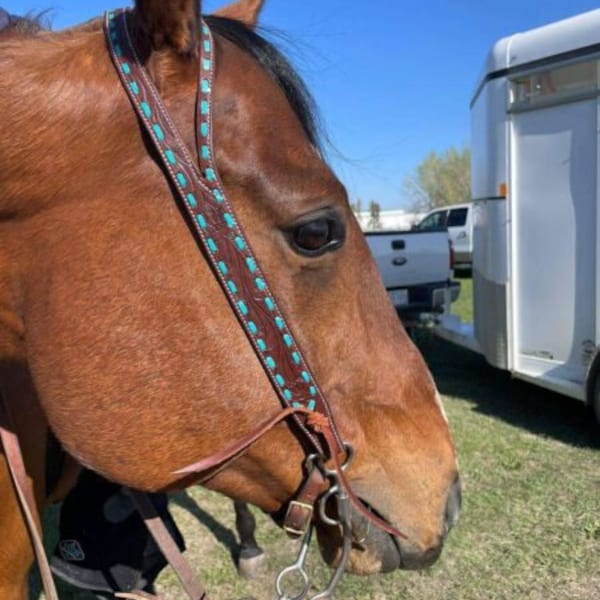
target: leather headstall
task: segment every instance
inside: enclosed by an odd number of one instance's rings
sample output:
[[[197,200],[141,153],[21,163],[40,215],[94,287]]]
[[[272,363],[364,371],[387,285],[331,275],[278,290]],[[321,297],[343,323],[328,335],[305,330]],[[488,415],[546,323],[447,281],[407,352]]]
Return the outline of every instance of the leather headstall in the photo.
[[[296,571],[308,582],[302,567],[311,537],[314,508],[319,505],[321,522],[331,525],[340,525],[343,535],[343,557],[326,590],[311,599],[330,598],[343,572],[351,547],[350,505],[370,522],[395,537],[406,538],[404,534],[371,512],[351,490],[344,472],[353,455],[352,447],[342,441],[334,422],[332,411],[310,368],[282,311],[227,197],[214,160],[212,120],[213,112],[212,94],[215,74],[215,46],[209,27],[202,23],[198,72],[198,95],[195,119],[196,127],[197,159],[193,159],[173,124],[154,84],[143,64],[150,52],[139,39],[132,40],[136,11],[120,9],[106,12],[104,26],[109,52],[119,77],[143,128],[159,156],[166,176],[174,189],[191,231],[282,404],[282,409],[240,439],[213,455],[179,470],[174,474],[182,476],[197,474],[204,480],[242,453],[277,424],[289,418],[294,419],[294,430],[305,448],[312,448],[305,462],[306,477],[294,499],[289,502],[283,525],[291,537],[304,536],[298,561],[280,573],[276,583],[280,599],[289,597],[281,588],[283,578]],[[193,573],[184,565],[175,544],[167,536],[151,506],[139,493],[133,493],[139,511],[166,558],[173,565],[189,596],[195,600],[207,599],[202,586],[193,581]],[[57,599],[36,523],[35,504],[25,484],[25,470],[22,463],[13,476],[23,509],[28,516],[29,527],[48,598]],[[8,427],[0,428],[5,453],[20,455],[20,451]],[[328,517],[326,505],[329,498],[336,498],[338,519]],[[124,598],[149,598],[147,594],[139,592],[116,594]],[[305,598],[308,593],[308,583],[304,591],[298,598]],[[7,410],[0,394],[0,410]]]

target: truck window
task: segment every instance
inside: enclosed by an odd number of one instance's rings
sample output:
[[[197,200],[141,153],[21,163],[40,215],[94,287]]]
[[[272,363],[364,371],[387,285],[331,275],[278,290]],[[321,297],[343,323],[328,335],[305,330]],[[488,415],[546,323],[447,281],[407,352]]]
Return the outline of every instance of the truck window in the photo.
[[[446,221],[446,209],[441,211],[437,211],[431,214],[426,217],[417,225],[416,229],[423,230],[444,229],[446,226],[445,219]]]
[[[447,227],[461,227],[465,225],[467,217],[468,208],[461,208],[459,209],[451,209],[448,216],[447,223]]]

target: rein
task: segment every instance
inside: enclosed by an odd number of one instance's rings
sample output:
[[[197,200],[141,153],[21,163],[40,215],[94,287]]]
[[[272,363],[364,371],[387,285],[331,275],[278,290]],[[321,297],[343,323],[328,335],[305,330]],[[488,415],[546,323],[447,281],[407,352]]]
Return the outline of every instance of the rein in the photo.
[[[278,575],[276,585],[279,600],[302,600],[308,597],[310,587],[304,564],[312,534],[315,507],[323,524],[342,529],[342,557],[325,591],[311,596],[311,600],[330,598],[347,565],[352,543],[351,506],[373,524],[391,535],[406,539],[405,535],[371,512],[352,491],[345,475],[353,456],[352,446],[342,441],[334,422],[332,411],[310,368],[253,252],[226,194],[214,160],[212,118],[212,94],[215,70],[215,45],[209,28],[202,22],[199,58],[199,74],[196,119],[197,160],[193,159],[172,122],[156,88],[140,57],[147,57],[150,49],[134,43],[127,22],[136,14],[127,10],[106,12],[104,27],[109,52],[121,82],[144,129],[161,159],[165,174],[177,195],[188,225],[282,404],[281,410],[230,446],[211,456],[177,470],[176,475],[198,474],[205,480],[241,454],[278,423],[291,417],[298,428],[296,433],[301,441],[306,440],[313,451],[305,460],[306,477],[294,499],[289,502],[283,526],[290,537],[303,537],[297,560]],[[134,496],[140,513],[166,558],[173,567],[193,600],[206,600],[202,586],[191,581],[189,566],[179,567],[182,557],[172,550],[174,545],[157,532],[156,517],[138,492]],[[301,592],[296,595],[286,593],[284,583],[293,574],[299,575],[303,583]],[[147,594],[134,592],[117,595],[124,598],[149,598]],[[336,503],[336,517],[329,515],[330,499]],[[29,526],[31,537],[39,536],[34,523]],[[51,582],[46,593],[49,599],[55,599]],[[39,565],[47,564],[46,558],[36,553]],[[32,509],[28,501],[21,504],[25,512]]]

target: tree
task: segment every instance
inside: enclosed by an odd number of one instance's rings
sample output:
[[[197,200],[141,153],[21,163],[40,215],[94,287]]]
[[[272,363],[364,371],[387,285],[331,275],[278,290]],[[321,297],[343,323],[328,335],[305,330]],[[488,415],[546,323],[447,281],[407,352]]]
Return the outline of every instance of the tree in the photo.
[[[417,167],[414,173],[406,177],[404,183],[404,193],[411,201],[411,210],[415,212],[424,212],[442,206],[466,202],[471,198],[470,187],[471,169],[470,150],[466,147],[462,149],[451,147],[441,154],[434,152],[429,153]]]
[[[362,210],[362,202],[360,198],[357,198],[355,202],[350,202],[350,206],[355,215],[359,216]]]
[[[372,200],[369,204],[369,213],[368,230],[377,230],[381,229],[381,218],[380,220],[381,207],[379,203]]]

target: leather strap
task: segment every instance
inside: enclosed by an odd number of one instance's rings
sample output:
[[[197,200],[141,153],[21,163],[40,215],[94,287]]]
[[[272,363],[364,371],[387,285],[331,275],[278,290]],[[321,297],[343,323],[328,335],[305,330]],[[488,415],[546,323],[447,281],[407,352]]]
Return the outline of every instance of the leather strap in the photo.
[[[128,490],[146,526],[166,559],[174,570],[182,585],[191,600],[208,600],[205,590],[199,582],[159,515],[146,494],[133,490]]]
[[[302,407],[325,415],[332,420],[332,429],[338,451],[342,452],[344,446],[334,424],[330,408],[308,365],[284,314],[281,309],[228,199],[213,160],[214,153],[212,135],[212,90],[214,83],[215,47],[209,28],[203,23],[198,89],[197,116],[197,130],[198,158],[194,160],[173,124],[155,85],[143,65],[129,30],[127,21],[136,19],[135,12],[119,10],[106,13],[105,28],[109,50],[118,75],[137,115],[161,159],[166,175],[176,191],[180,205],[188,217],[187,222],[265,372],[284,407]],[[324,453],[320,440],[299,419],[298,423],[317,452]]]
[[[48,600],[59,600],[50,568],[43,544],[42,536],[39,527],[41,523],[32,487],[28,479],[19,442],[10,421],[9,413],[4,396],[0,392],[0,439],[5,455],[8,467],[31,540],[45,594]]]
[[[140,590],[135,590],[130,592],[124,592],[114,593],[115,597],[124,599],[129,600],[163,600],[163,598]]]
[[[327,487],[327,482],[319,469],[312,464],[309,473],[296,495],[294,499],[290,501],[283,521],[283,528],[289,537],[294,538],[298,538],[304,536],[313,518],[315,502]]]
[[[213,474],[206,472],[219,467],[241,454],[276,425],[290,416],[296,414],[305,414],[309,415],[313,412],[303,407],[292,408],[283,409],[260,425],[254,430],[241,438],[226,448],[208,457],[178,470],[174,474],[181,475],[187,475],[195,473],[205,474],[209,477]]]

